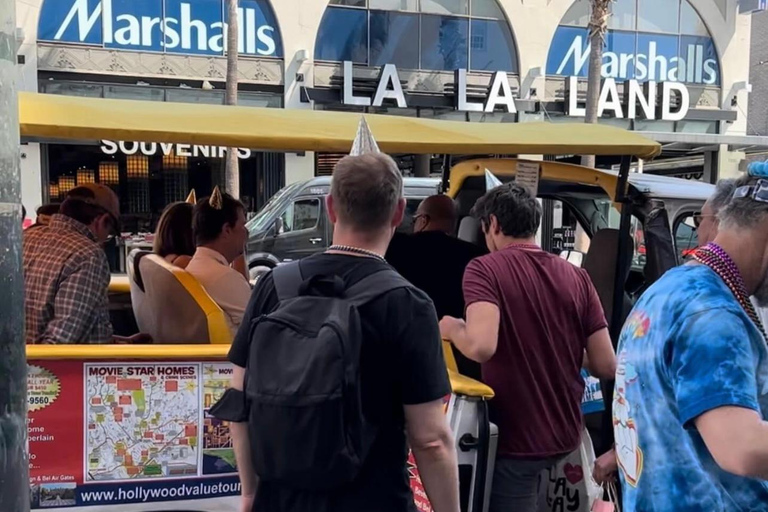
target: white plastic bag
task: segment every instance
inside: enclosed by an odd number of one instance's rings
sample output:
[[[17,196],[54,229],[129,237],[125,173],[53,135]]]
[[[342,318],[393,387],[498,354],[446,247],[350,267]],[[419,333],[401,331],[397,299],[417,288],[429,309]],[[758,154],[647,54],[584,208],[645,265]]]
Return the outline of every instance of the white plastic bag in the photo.
[[[602,496],[602,489],[594,480],[592,475],[595,462],[594,448],[588,432],[584,429],[580,446],[551,469],[543,472],[540,476],[538,512],[590,512],[594,503]]]

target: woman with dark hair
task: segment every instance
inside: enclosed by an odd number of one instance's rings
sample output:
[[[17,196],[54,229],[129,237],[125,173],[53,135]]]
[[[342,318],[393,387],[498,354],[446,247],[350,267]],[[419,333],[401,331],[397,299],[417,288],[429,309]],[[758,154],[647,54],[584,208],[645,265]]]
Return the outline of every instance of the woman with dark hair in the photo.
[[[194,205],[186,202],[177,202],[169,205],[163,212],[158,223],[154,241],[153,252],[164,258],[168,262],[185,269],[196,250],[193,228],[193,217]]]

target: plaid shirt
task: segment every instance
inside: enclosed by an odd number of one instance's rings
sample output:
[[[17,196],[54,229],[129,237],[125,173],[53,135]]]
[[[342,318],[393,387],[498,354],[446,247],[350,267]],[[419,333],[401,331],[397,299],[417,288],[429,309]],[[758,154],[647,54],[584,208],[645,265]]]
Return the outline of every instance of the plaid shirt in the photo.
[[[89,229],[81,223],[63,215],[58,214],[53,216],[49,225],[40,227],[25,233],[23,243],[23,261],[25,284],[26,344],[108,343],[113,337],[108,308],[108,287],[110,280],[110,272],[106,255]]]

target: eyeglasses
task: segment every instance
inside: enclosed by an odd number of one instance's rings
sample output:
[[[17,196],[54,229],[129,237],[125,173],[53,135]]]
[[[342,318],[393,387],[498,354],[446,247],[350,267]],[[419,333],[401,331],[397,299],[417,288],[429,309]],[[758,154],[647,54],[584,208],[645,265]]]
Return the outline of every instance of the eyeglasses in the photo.
[[[768,180],[764,180],[760,179],[754,186],[745,186],[737,188],[733,195],[734,199],[746,198],[750,198],[755,201],[764,203],[768,203]]]
[[[715,217],[715,215],[713,214],[704,214],[700,212],[698,212],[692,215],[695,229],[699,229],[699,228],[702,223],[704,219],[704,218]]]

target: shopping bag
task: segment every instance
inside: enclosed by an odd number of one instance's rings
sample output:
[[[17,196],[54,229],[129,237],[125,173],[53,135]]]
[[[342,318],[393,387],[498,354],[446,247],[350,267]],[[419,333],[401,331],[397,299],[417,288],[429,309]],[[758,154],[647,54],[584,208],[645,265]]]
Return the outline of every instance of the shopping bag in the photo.
[[[553,467],[543,472],[539,478],[539,493],[538,512],[591,512],[592,506],[602,495],[601,487],[594,481],[592,474],[595,462],[594,448],[588,432],[584,429],[582,435],[582,441],[579,447]]]
[[[613,483],[609,483],[601,487],[601,497],[593,503],[592,512],[621,512],[621,509],[617,499],[617,495],[615,487]],[[604,498],[607,494],[607,500]]]

